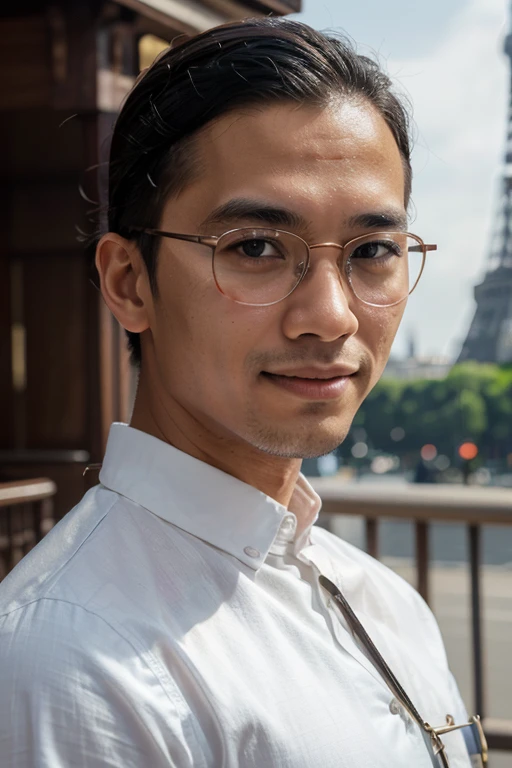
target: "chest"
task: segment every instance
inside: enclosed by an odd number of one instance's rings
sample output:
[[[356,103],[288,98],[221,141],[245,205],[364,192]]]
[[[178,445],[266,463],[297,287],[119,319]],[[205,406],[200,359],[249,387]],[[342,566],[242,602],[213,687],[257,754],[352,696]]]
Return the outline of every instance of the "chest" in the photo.
[[[219,745],[211,768],[259,768],[264,765],[297,768],[386,768],[390,765],[406,768],[432,768],[420,731],[400,707],[382,679],[358,647],[334,607],[325,606],[313,595],[310,584],[284,577],[236,593],[183,634],[179,643],[165,649],[164,661],[173,677],[179,676],[188,699],[204,729],[208,743]],[[406,636],[400,638],[375,622],[370,631],[376,643],[426,718],[442,723],[450,707],[443,671],[437,669],[423,648],[410,649]],[[467,768],[467,758],[453,750],[452,768]],[[204,717],[204,701],[208,704],[208,717]]]

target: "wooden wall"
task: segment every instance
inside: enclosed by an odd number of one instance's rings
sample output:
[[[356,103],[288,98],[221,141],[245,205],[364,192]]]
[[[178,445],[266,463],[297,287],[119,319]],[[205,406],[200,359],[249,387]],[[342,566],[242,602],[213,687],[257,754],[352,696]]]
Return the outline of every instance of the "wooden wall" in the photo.
[[[85,488],[97,479],[97,473],[81,477],[86,464],[101,461],[110,422],[129,419],[130,377],[124,334],[106,308],[98,292],[90,282],[90,256],[79,241],[77,228],[93,233],[98,224],[97,216],[90,213],[105,204],[105,189],[100,186],[98,172],[89,169],[108,158],[108,139],[117,104],[108,102],[108,92],[98,106],[97,89],[100,71],[110,73],[111,86],[121,79],[121,88],[110,88],[119,101],[136,74],[136,37],[130,38],[126,19],[116,20],[116,10],[103,3],[70,3],[48,8],[42,2],[37,13],[33,2],[18,17],[0,18],[1,53],[0,58],[0,142],[4,159],[0,169],[0,380],[0,480],[44,476],[57,482],[56,514],[58,518],[79,500]],[[122,57],[135,71],[126,73],[108,59],[118,48],[111,38],[122,33],[122,44],[133,46],[133,55]],[[81,190],[96,203],[85,202]]]
[[[105,189],[100,176],[91,169],[107,160],[109,135],[119,104],[139,72],[138,42],[148,32],[165,40],[204,29],[213,18],[218,22],[250,15],[280,14],[299,9],[300,0],[183,0],[176,17],[169,17],[158,0],[18,0],[3,4],[0,10],[0,237],[0,482],[44,476],[57,482],[55,509],[57,519],[79,500],[86,487],[96,482],[97,472],[81,477],[86,464],[101,462],[111,421],[129,419],[132,382],[123,332],[107,310],[97,290],[89,282],[88,256],[77,238],[77,226],[88,232],[99,224],[90,220],[92,210],[105,204]],[[87,203],[80,197],[80,189],[95,203]]]

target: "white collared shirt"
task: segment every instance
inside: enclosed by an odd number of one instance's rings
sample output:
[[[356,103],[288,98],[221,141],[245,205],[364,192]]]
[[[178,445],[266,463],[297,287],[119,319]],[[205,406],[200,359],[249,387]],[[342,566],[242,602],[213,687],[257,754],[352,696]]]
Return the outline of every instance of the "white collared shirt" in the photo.
[[[310,526],[296,538],[297,512],[314,522],[320,501],[302,476],[288,509],[250,486],[142,432],[117,423],[112,428],[98,484],[0,584],[0,764],[2,768],[170,768],[432,768],[422,736],[354,640],[339,613],[318,584],[321,573],[339,586],[425,720],[440,726],[448,713],[464,718],[465,711],[449,671],[436,621],[414,589],[379,562],[320,528]],[[460,732],[446,738],[452,768],[469,768],[470,764]]]

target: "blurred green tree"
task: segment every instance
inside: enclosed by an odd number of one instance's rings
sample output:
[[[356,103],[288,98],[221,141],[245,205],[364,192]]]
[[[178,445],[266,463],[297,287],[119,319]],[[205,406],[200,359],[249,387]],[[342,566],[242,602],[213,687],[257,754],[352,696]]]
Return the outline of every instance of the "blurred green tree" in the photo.
[[[470,362],[454,366],[444,380],[406,380],[383,378],[370,394],[357,414],[347,440],[339,447],[338,454],[350,460],[352,444],[361,440],[361,428],[370,450],[369,457],[377,453],[392,453],[403,457],[411,466],[418,461],[421,449],[426,444],[434,444],[439,454],[446,454],[453,462],[458,460],[458,448],[463,441],[470,440],[477,444],[482,460],[503,459],[512,454],[512,366],[500,366]]]

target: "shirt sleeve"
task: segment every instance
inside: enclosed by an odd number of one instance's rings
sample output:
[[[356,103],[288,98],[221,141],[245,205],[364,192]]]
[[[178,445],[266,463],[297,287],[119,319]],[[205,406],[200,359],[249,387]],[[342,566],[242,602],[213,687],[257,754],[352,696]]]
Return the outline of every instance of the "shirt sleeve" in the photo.
[[[178,689],[163,685],[140,652],[105,620],[81,607],[61,600],[42,599],[0,618],[0,751],[2,768],[132,768],[189,768],[206,765],[195,748],[191,751],[197,726]]]

